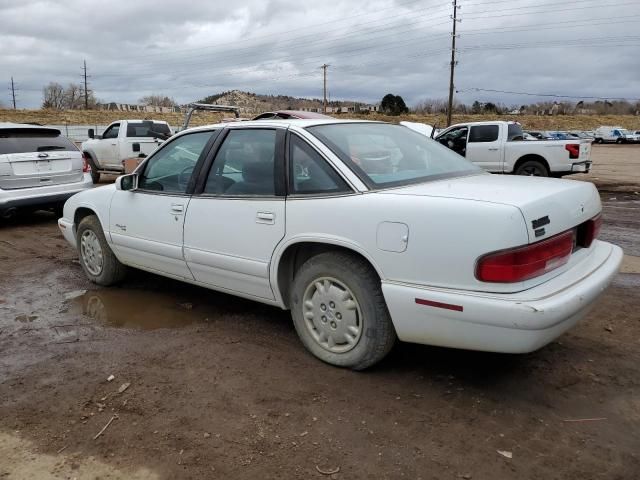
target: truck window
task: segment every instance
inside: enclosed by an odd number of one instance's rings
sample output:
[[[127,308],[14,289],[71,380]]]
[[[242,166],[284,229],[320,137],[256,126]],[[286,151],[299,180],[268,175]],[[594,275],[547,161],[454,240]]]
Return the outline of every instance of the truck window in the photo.
[[[470,133],[468,142],[483,143],[489,142],[493,142],[497,140],[499,135],[499,125],[480,125],[476,126],[471,126]]]
[[[106,139],[117,138],[119,133],[120,124],[113,124],[105,131],[102,137],[104,139]]]
[[[127,137],[131,138],[134,137],[143,137],[166,136],[170,136],[171,133],[168,125],[163,123],[149,122],[129,122],[127,125]]]
[[[508,136],[507,141],[520,141],[524,140],[523,130],[522,129],[521,125],[517,124],[509,124],[508,127]]]

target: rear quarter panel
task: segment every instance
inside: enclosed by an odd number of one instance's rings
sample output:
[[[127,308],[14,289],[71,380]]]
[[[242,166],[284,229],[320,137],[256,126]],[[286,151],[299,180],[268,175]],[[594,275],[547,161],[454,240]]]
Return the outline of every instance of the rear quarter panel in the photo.
[[[383,280],[439,287],[487,291],[488,285],[475,279],[475,263],[479,257],[489,252],[528,243],[527,231],[521,211],[514,206],[470,200],[404,195],[386,195],[374,193],[367,193],[339,197],[306,199],[288,199],[286,206],[287,225],[285,238],[275,251],[271,279],[276,278],[279,258],[287,247],[297,242],[313,240],[341,245],[359,252],[373,264]],[[408,227],[408,242],[405,252],[383,251],[378,244],[377,233],[381,222],[405,223]],[[504,292],[522,289],[522,285],[512,284],[507,286],[496,284],[489,286],[490,291]]]
[[[571,170],[571,162],[568,152],[565,148],[566,143],[577,143],[573,141],[552,141],[541,140],[533,142],[527,142],[523,141],[517,142],[506,142],[504,146],[505,150],[505,173],[513,172],[515,166],[519,159],[527,155],[536,155],[544,158],[549,166],[551,172],[566,172]]]

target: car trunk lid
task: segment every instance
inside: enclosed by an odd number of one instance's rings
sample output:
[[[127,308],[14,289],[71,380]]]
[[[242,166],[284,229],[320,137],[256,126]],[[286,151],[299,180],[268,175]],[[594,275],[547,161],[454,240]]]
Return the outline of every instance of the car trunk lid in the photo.
[[[79,151],[50,151],[46,152],[38,152],[20,153],[4,155],[5,159],[5,168],[0,167],[0,189],[16,189],[70,183],[80,181],[83,175],[82,168],[82,158]]]
[[[534,177],[509,176],[485,174],[469,176],[424,183],[380,191],[381,194],[430,196],[463,199],[475,201],[510,205],[520,209],[526,224],[530,244],[576,227],[597,215],[602,210],[599,195],[593,184],[579,181]]]

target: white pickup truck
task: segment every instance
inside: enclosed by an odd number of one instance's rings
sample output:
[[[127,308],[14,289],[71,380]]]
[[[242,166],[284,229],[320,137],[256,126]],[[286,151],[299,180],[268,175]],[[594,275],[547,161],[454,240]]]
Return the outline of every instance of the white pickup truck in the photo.
[[[98,183],[102,173],[119,175],[125,173],[124,161],[129,158],[136,157],[146,157],[154,151],[168,138],[173,134],[167,122],[152,120],[120,120],[110,124],[102,135],[95,135],[93,128],[88,131],[89,140],[82,143],[81,148],[91,167],[91,175],[94,183]]]
[[[518,122],[495,121],[491,122],[474,122],[454,125],[442,131],[434,139],[460,154],[475,164],[492,173],[559,177],[575,173],[588,173],[591,166],[591,142],[587,140],[571,140],[525,141],[521,126]]]

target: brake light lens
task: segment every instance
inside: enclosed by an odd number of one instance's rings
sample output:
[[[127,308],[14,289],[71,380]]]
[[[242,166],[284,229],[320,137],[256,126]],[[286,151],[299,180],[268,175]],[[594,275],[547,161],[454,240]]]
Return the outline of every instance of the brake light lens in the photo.
[[[583,238],[579,239],[579,244],[585,248],[589,248],[593,242],[598,236],[600,232],[602,224],[602,217],[600,213],[597,216],[584,223]]]
[[[573,250],[574,242],[574,230],[557,235],[546,240],[525,246],[493,253],[481,257],[476,266],[476,278],[482,282],[505,283],[512,283],[527,280],[542,275],[567,263]]]
[[[87,173],[90,172],[91,169],[88,161],[87,156],[85,153],[82,153],[83,164],[83,168],[82,169],[83,173]]]
[[[572,159],[577,159],[579,158],[580,150],[580,145],[578,144],[567,144],[566,143],[565,148],[569,153],[569,158]]]

